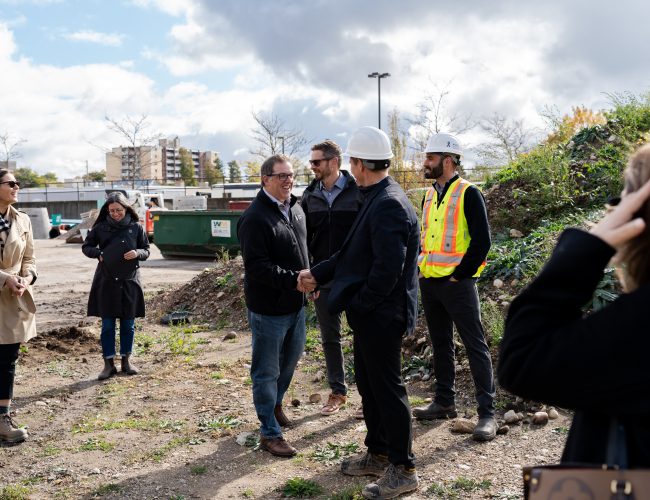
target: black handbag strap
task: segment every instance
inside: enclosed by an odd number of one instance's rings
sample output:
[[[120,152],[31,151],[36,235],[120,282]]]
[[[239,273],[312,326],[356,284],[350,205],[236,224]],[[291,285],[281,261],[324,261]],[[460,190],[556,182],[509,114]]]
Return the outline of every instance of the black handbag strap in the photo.
[[[610,423],[607,448],[606,461],[607,466],[622,469],[626,469],[629,467],[628,454],[625,429],[616,417],[612,417]]]

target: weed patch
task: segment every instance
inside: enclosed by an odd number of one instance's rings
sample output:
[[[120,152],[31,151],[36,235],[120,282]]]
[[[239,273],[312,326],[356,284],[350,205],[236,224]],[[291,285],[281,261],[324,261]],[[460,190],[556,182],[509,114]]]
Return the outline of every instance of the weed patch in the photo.
[[[31,491],[29,487],[18,485],[8,485],[0,489],[0,500],[23,500],[28,499]]]
[[[311,458],[316,461],[327,464],[339,462],[343,457],[348,456],[358,451],[359,447],[357,443],[334,443],[328,442],[323,446],[317,447],[311,454]]]
[[[118,420],[109,420],[99,417],[86,417],[79,423],[72,426],[72,434],[100,431],[108,431],[118,429],[129,429],[149,431],[174,432],[182,429],[185,424],[183,421],[175,421],[151,418],[130,418]]]
[[[298,498],[310,498],[319,495],[324,490],[319,484],[312,480],[295,477],[287,481],[282,489],[282,492],[285,497]]]
[[[338,492],[333,493],[332,495],[328,497],[328,500],[363,500],[362,492],[362,486],[350,486]]]
[[[103,485],[99,486],[92,494],[94,496],[103,496],[108,495],[119,492],[122,488],[120,486],[114,483],[110,483]]]
[[[487,490],[492,486],[492,482],[486,479],[479,481],[469,478],[459,477],[452,481],[443,483],[435,482],[426,489],[427,493],[438,498],[453,499],[460,499],[465,497],[465,494],[481,490]]]
[[[220,416],[215,418],[203,418],[199,421],[198,426],[199,430],[203,432],[215,432],[213,431],[221,432],[225,430],[230,430],[240,426],[242,423],[238,418],[231,416]]]
[[[190,469],[191,474],[196,475],[201,475],[206,473],[207,471],[207,466],[199,465],[195,465],[197,466],[191,466]]]
[[[100,450],[98,451],[108,452],[112,450],[115,445],[100,438],[89,438],[79,447],[79,451],[93,451]]]

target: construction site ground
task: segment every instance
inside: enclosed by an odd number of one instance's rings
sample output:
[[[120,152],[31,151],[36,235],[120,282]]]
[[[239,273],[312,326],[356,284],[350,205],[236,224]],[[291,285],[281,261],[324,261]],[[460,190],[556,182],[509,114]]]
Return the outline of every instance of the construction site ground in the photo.
[[[171,499],[274,498],[312,493],[314,498],[355,499],[369,479],[347,477],[338,472],[341,459],[364,450],[364,422],[353,418],[361,400],[352,384],[348,403],[338,414],[322,417],[316,393],[326,400],[328,392],[324,363],[315,328],[311,326],[306,351],[285,401],[293,425],[284,435],[300,452],[294,459],[278,459],[256,448],[258,421],[253,407],[249,372],[251,336],[247,326],[241,284],[241,259],[199,260],[163,259],[156,247],[141,269],[149,316],[137,322],[134,361],[141,373],[135,376],[119,375],[103,383],[95,379],[103,364],[99,343],[99,319],[85,317],[86,302],[97,261],[84,257],[78,244],[67,244],[60,240],[37,240],[36,249],[39,278],[35,287],[39,336],[23,348],[16,379],[14,409],[16,422],[28,427],[29,440],[17,445],[0,445],[0,498],[88,498]],[[491,442],[475,443],[469,434],[451,433],[454,420],[413,423],[414,447],[420,481],[420,490],[404,498],[521,498],[521,466],[558,462],[571,417],[560,409],[560,417],[543,426],[533,425],[528,418]],[[471,380],[466,362],[459,360],[458,403],[462,416],[476,420]],[[425,404],[432,391],[429,377],[409,377],[408,390],[413,405]],[[174,309],[192,313],[190,325],[161,326],[160,317]],[[535,408],[499,391],[499,420],[507,408],[531,412]]]

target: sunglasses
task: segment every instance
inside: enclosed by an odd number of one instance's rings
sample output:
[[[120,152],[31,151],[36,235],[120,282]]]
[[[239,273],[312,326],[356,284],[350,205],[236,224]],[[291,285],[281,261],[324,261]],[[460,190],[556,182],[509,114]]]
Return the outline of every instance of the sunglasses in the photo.
[[[11,180],[9,181],[4,181],[0,182],[0,184],[8,184],[10,188],[19,187],[20,187],[20,183],[19,181],[15,181]]]
[[[285,181],[288,179],[293,179],[294,177],[294,173],[271,173],[273,174],[268,174],[267,177],[272,177],[276,176],[281,181]]]
[[[333,157],[329,157],[325,158],[312,160],[310,158],[309,162],[312,166],[316,167],[320,167],[319,166],[322,161],[329,161],[334,158]]]

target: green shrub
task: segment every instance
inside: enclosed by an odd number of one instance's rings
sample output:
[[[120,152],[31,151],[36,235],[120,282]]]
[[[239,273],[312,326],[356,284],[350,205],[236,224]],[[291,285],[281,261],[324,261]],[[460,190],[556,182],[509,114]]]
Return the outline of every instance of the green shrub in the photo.
[[[589,209],[620,193],[622,185],[622,173],[630,153],[640,144],[648,141],[650,137],[650,94],[638,97],[628,93],[610,96],[613,108],[605,111],[606,123],[581,129],[565,144],[540,144],[528,153],[522,155],[485,181],[491,226],[498,232],[513,227],[526,232],[537,226],[544,219],[560,217],[578,208]]]
[[[308,480],[297,477],[287,480],[283,488],[282,492],[285,497],[300,498],[310,498],[319,495],[324,490],[319,484],[312,480]]]

